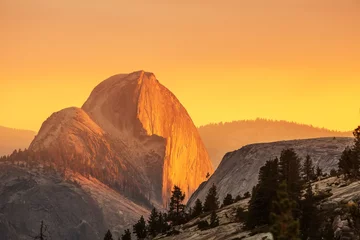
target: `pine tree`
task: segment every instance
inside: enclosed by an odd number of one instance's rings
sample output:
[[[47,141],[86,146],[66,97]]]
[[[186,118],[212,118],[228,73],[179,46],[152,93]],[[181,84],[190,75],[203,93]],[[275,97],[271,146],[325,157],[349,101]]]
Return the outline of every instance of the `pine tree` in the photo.
[[[342,173],[347,177],[355,177],[354,174],[355,176],[354,172],[358,171],[357,168],[355,152],[349,147],[345,147],[347,148],[343,151],[338,163],[338,167],[341,172]]]
[[[204,212],[209,212],[215,210],[217,210],[219,207],[219,203],[217,193],[217,189],[215,184],[213,184],[211,188],[209,190],[204,203],[204,207],[203,208]]]
[[[124,233],[123,235],[122,233],[121,240],[131,240],[131,233],[129,229],[126,229]]]
[[[154,209],[152,210],[148,220],[148,231],[150,235],[154,237],[160,232],[159,219],[159,214],[156,208],[152,208]],[[161,216],[161,213],[160,214]]]
[[[214,209],[211,213],[210,220],[210,227],[213,228],[219,226],[219,219],[217,215],[215,210]]]
[[[143,239],[147,237],[147,235],[146,224],[143,216],[142,215],[140,219],[133,227],[133,232],[137,237],[139,239]]]
[[[281,152],[281,154],[279,164],[279,178],[280,182],[285,181],[290,198],[298,203],[300,200],[301,196],[302,184],[300,174],[300,170],[301,166],[300,163],[300,159],[297,155],[294,150],[290,148],[291,149],[286,149]]]
[[[318,178],[322,176],[323,175],[322,170],[319,166],[318,164],[316,170],[316,175]]]
[[[319,239],[319,235],[320,223],[319,214],[318,210],[316,206],[316,200],[315,200],[311,185],[310,183],[307,183],[306,190],[304,195],[304,199],[301,202],[301,210],[302,212],[300,220],[301,238],[305,240]]]
[[[271,215],[272,221],[271,231],[273,235],[275,240],[299,240],[299,222],[293,218],[293,209],[296,205],[295,201],[292,200],[288,194],[288,188],[284,180],[280,185],[277,194],[277,200],[273,202],[274,210]]]
[[[109,229],[105,235],[104,240],[113,240],[112,234]]]
[[[234,202],[234,201],[231,194],[227,194],[223,201],[223,206],[227,206],[233,204]]]
[[[269,224],[270,220],[270,214],[273,200],[276,198],[276,194],[278,183],[278,158],[266,162],[264,166],[260,168],[258,184],[254,187],[251,196],[248,209],[248,216],[246,222],[246,227],[250,229],[255,228],[253,227]]]
[[[173,190],[172,192],[172,196],[170,200],[170,205],[168,215],[168,219],[172,221],[173,225],[178,225],[183,223],[185,219],[185,205],[183,204],[184,198],[185,200],[185,195],[178,186],[175,185]]]
[[[198,216],[203,213],[203,208],[202,203],[198,198],[195,202],[195,205],[193,210],[192,217],[194,218]]]
[[[315,178],[315,171],[311,157],[308,155],[307,155],[303,165],[302,171],[303,177],[304,182],[308,183],[309,182]]]

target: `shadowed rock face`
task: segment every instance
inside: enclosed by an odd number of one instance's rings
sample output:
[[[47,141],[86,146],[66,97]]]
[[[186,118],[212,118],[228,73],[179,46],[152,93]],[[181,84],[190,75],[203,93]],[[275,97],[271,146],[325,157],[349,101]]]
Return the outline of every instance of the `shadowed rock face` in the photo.
[[[328,172],[333,168],[337,168],[337,164],[342,152],[346,147],[353,144],[353,138],[320,138],[316,139],[312,139],[285,141],[269,143],[254,144],[245,146],[238,150],[233,152],[227,153],[224,157],[218,168],[207,182],[202,183],[195,193],[191,197],[188,203],[189,207],[193,205],[197,198],[204,200],[209,189],[213,183],[217,185],[220,201],[229,193],[235,196],[239,194],[243,194],[248,191],[251,192],[252,188],[257,184],[259,171],[266,161],[279,157],[282,150],[288,148],[293,148],[303,161],[308,153],[311,157],[315,166],[318,165],[324,172]]]
[[[116,75],[100,83],[93,91],[81,109],[75,108],[65,109],[52,115],[43,125],[29,149],[33,151],[46,151],[52,154],[54,159],[61,157],[60,162],[68,161],[69,168],[79,170],[82,166],[86,168],[107,170],[107,177],[123,185],[129,183],[139,189],[139,192],[156,204],[165,204],[171,193],[171,189],[175,184],[180,186],[188,198],[206,178],[207,173],[211,174],[213,170],[211,162],[197,130],[187,112],[174,95],[157,81],[154,75],[143,71],[128,74]]]
[[[95,240],[102,239],[107,229],[111,229],[115,236],[120,236],[124,229],[129,228],[141,215],[148,216],[148,210],[131,202],[116,192],[94,179],[87,179],[78,174],[72,175],[65,181],[57,173],[45,173],[41,170],[16,167],[0,162],[0,239],[7,239],[18,240],[29,239],[29,236],[36,236],[39,232],[41,220],[48,226],[48,234],[55,240],[65,239],[72,240],[84,239],[89,240]]]

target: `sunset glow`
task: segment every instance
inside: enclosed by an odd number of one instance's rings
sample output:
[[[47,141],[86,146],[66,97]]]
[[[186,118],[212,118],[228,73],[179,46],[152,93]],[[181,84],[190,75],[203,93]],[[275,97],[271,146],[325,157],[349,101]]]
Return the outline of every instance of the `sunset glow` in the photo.
[[[159,81],[173,92],[188,111],[197,126],[213,122],[260,118],[280,119],[340,130],[351,130],[360,123],[360,2],[353,0],[302,0],[252,1],[209,1],[205,6],[200,0],[175,3],[160,0],[150,1],[94,1],[2,0],[0,4],[0,52],[0,125],[38,131],[43,121],[54,112],[69,106],[81,106],[96,85],[110,76],[119,73],[127,73],[141,69],[153,72]]]

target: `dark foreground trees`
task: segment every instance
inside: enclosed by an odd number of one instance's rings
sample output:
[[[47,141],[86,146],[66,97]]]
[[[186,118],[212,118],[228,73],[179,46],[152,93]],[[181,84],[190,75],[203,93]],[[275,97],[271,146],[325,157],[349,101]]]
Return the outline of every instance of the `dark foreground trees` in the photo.
[[[273,235],[276,240],[299,240],[299,234],[300,236],[299,228],[299,224],[298,220],[295,220],[293,216],[294,209],[296,206],[296,202],[289,197],[287,184],[284,180],[279,186],[277,193],[277,197],[273,204],[273,210],[271,216],[272,218],[271,231]]]
[[[251,229],[257,226],[265,225],[270,223],[270,214],[273,200],[275,199],[278,182],[278,158],[266,162],[264,166],[260,168],[259,177],[259,181],[257,185],[253,188],[252,195],[251,199],[249,203],[249,211],[246,226]]]
[[[211,188],[210,188],[206,197],[205,200],[203,208],[204,212],[208,212],[216,210],[219,208],[219,203],[218,198],[216,185],[214,183]]]

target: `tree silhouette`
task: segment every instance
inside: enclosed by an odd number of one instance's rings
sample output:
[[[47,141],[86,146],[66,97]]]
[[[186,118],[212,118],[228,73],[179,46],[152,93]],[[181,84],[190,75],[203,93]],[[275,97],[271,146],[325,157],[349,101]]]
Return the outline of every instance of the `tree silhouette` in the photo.
[[[113,240],[112,234],[109,229],[105,235],[104,240]]]
[[[276,198],[276,193],[278,185],[278,159],[276,158],[273,160],[267,161],[264,166],[260,168],[258,184],[254,187],[249,204],[249,211],[247,220],[246,224],[247,228],[255,228],[253,227],[269,224],[272,205],[273,200]]]
[[[213,184],[211,188],[209,190],[207,195],[205,199],[204,206],[203,208],[204,212],[209,212],[215,210],[217,210],[219,207],[219,203],[217,193],[217,189],[215,184]]]
[[[308,155],[307,155],[302,168],[303,180],[307,183],[314,179],[315,177],[315,171],[311,157]]]
[[[124,233],[123,235],[122,233],[121,240],[131,240],[131,233],[129,229],[126,229]]]
[[[227,194],[223,201],[223,206],[227,206],[233,204],[234,202],[234,201],[231,194]]]
[[[285,181],[290,198],[298,203],[300,200],[301,196],[302,184],[300,174],[300,170],[301,166],[300,163],[300,159],[295,152],[294,149],[290,148],[291,149],[284,149],[281,153],[279,164],[279,178],[280,182]]]
[[[194,218],[198,216],[203,213],[203,208],[202,203],[198,198],[195,202],[195,205],[193,210],[192,217]]]
[[[139,239],[143,239],[147,237],[146,223],[143,216],[141,216],[141,217],[137,223],[133,226],[133,232],[137,237]]]
[[[148,220],[148,231],[150,235],[154,237],[160,232],[159,219],[159,214],[156,208],[152,208],[154,209],[152,210]],[[161,213],[160,214],[161,216]]]
[[[219,226],[219,219],[217,215],[215,210],[214,209],[211,213],[210,220],[210,227],[213,228]]]
[[[170,201],[170,205],[168,215],[168,219],[172,221],[173,225],[178,225],[182,223],[185,219],[185,206],[183,203],[183,202],[185,198],[185,193],[183,193],[179,187],[175,185],[173,189],[172,194]]]
[[[277,200],[273,202],[274,210],[271,215],[272,219],[271,231],[273,235],[275,240],[299,240],[299,222],[293,218],[293,210],[296,204],[290,197],[288,194],[288,188],[284,180],[280,185],[277,194]]]

